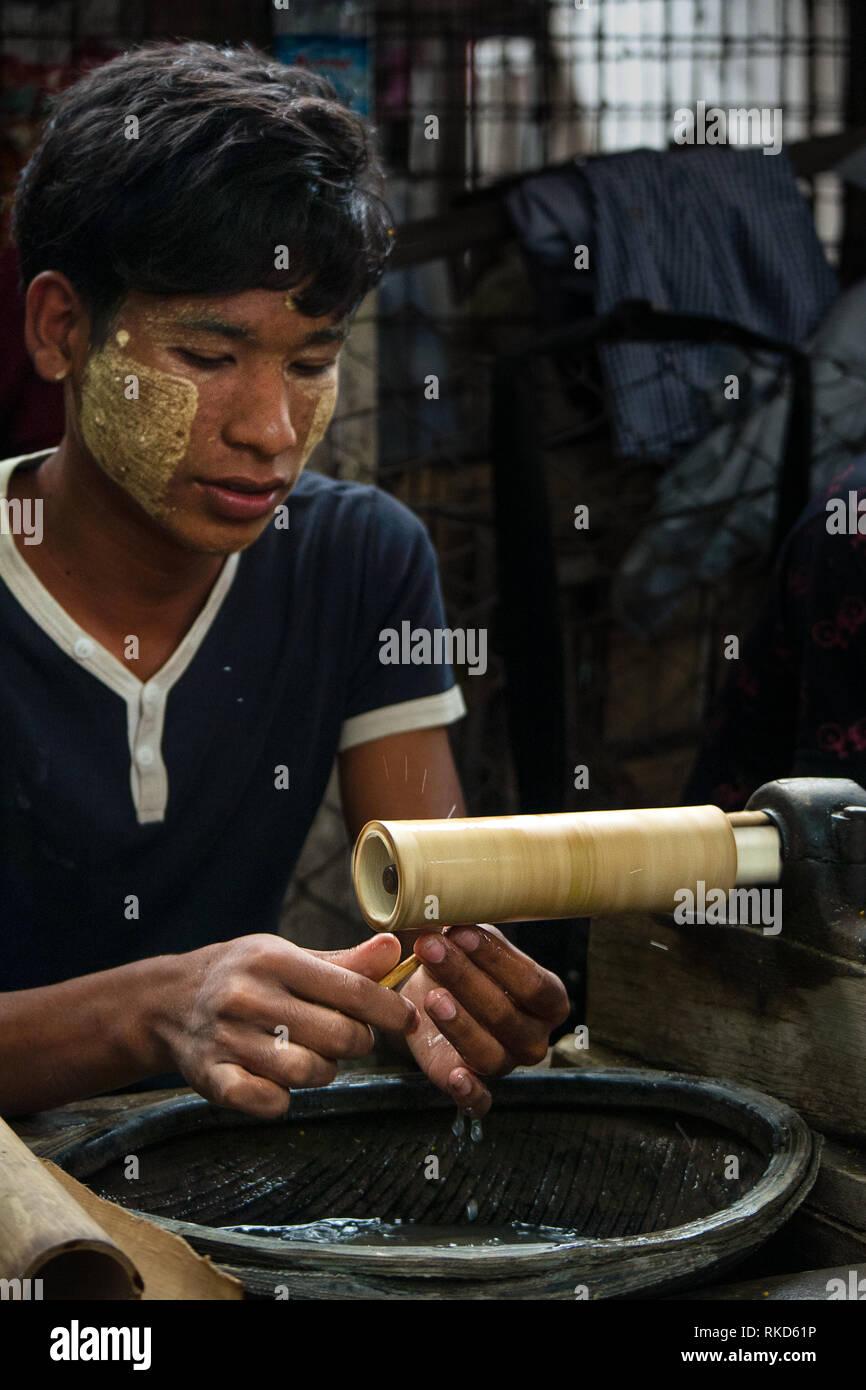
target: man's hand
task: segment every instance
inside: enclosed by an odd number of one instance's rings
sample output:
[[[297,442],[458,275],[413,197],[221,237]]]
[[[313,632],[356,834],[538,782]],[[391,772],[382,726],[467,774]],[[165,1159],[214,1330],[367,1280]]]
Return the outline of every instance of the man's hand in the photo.
[[[481,1118],[490,1108],[491,1096],[478,1077],[504,1075],[518,1065],[535,1064],[545,1057],[550,1031],[564,1021],[570,1008],[563,982],[512,945],[493,927],[461,927],[446,934],[423,933],[415,942],[414,952],[426,963],[404,985],[401,996],[414,1002],[421,1014],[421,1026],[405,1039],[421,1070],[460,1107]]]
[[[403,1037],[420,1022],[413,1003],[376,984],[399,960],[400,947],[396,937],[380,934],[349,950],[333,952],[307,951],[275,935],[256,934],[221,943],[172,958],[175,967],[173,985],[156,1005],[159,1011],[153,1025],[169,1069],[179,1069],[190,1085],[212,1102],[265,1118],[276,1118],[288,1110],[290,1089],[328,1085],[337,1073],[336,1059],[364,1057],[374,1046],[372,1026]]]

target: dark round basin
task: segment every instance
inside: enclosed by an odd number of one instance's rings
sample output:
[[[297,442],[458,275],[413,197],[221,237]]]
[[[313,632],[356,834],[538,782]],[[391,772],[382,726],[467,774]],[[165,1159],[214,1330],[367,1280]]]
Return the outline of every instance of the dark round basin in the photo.
[[[696,1284],[736,1263],[780,1228],[807,1194],[816,1174],[817,1154],[812,1134],[797,1113],[772,1098],[732,1083],[661,1072],[556,1071],[515,1074],[494,1084],[494,1104],[479,1143],[451,1132],[455,1109],[422,1077],[348,1075],[324,1089],[294,1092],[290,1117],[270,1124],[213,1106],[189,1093],[141,1109],[85,1141],[73,1139],[53,1157],[98,1193],[154,1219],[242,1278],[249,1295],[273,1298],[603,1298],[672,1291]],[[238,1225],[299,1228],[278,1235],[222,1230]]]

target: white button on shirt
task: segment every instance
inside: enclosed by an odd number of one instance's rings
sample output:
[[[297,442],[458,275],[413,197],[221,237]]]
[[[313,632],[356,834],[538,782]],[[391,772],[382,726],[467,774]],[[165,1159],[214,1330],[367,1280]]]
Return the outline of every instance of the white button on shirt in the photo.
[[[228,556],[203,608],[182,640],[153,679],[143,683],[135,675],[136,662],[122,660],[86,634],[41,583],[19,551],[9,529],[0,527],[0,579],[20,606],[64,655],[84,666],[76,683],[85,685],[92,678],[114,693],[125,705],[130,794],[137,822],[141,825],[164,821],[169,801],[168,773],[162,751],[167,702],[174,688],[190,666],[215,623],[241,564],[239,551]],[[465,705],[456,684],[447,690],[379,707],[344,720],[339,733],[339,751],[390,734],[449,723],[465,714]],[[0,461],[0,503],[6,500],[10,477],[19,465],[34,467],[52,451],[44,450]],[[228,707],[249,702],[249,697],[232,696],[233,682],[221,697]],[[233,675],[234,661],[219,662],[223,674]],[[242,722],[242,710],[231,711]],[[407,532],[404,538],[407,546],[411,539]]]

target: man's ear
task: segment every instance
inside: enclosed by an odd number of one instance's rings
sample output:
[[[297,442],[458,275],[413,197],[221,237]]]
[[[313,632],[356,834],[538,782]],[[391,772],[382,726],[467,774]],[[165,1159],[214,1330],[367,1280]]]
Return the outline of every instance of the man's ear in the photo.
[[[28,287],[26,297],[25,342],[38,375],[48,382],[59,381],[73,373],[82,373],[86,361],[90,334],[90,319],[81,298],[66,276],[56,271],[43,271],[36,276]]]

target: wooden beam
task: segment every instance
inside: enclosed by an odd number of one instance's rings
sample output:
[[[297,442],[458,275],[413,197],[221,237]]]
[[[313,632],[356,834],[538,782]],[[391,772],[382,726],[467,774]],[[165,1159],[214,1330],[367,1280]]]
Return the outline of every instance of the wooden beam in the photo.
[[[476,194],[468,194],[461,198],[460,204],[438,215],[409,222],[398,228],[397,243],[388,264],[390,270],[399,270],[428,261],[460,254],[474,247],[512,238],[515,232],[504,202],[504,195],[527,178],[567,169],[576,162],[572,159],[504,179]],[[787,154],[797,177],[810,177],[829,170],[840,160],[866,143],[866,125],[852,130],[832,135],[814,137],[787,147]],[[674,146],[675,150],[691,148]]]

